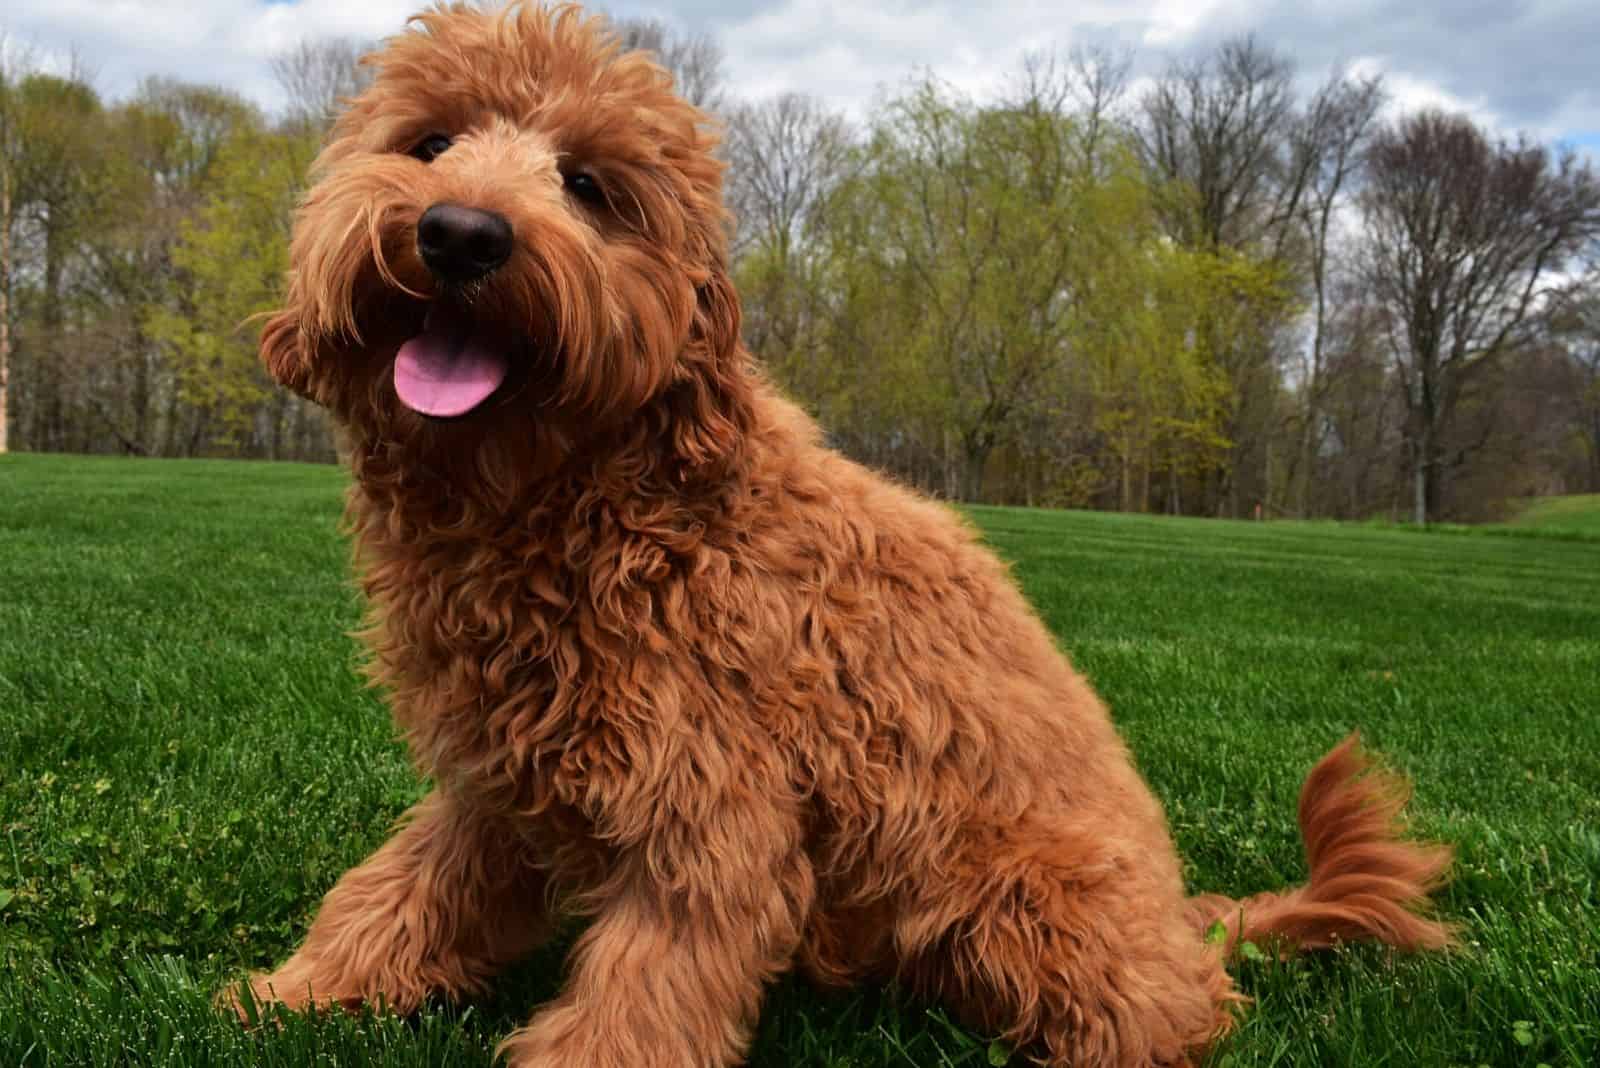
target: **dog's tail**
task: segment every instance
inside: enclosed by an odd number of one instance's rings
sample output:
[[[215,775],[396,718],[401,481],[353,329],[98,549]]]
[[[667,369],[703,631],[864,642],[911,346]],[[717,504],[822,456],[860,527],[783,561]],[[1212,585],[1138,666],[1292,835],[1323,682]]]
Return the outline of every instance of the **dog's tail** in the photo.
[[[1320,948],[1351,941],[1378,941],[1409,951],[1442,948],[1455,941],[1450,926],[1419,914],[1431,892],[1446,881],[1453,856],[1450,847],[1402,840],[1397,820],[1410,792],[1404,779],[1375,767],[1361,748],[1359,734],[1352,734],[1322,759],[1309,774],[1301,790],[1298,814],[1310,870],[1308,884],[1285,892],[1260,894],[1240,901],[1211,893],[1188,899],[1192,920],[1210,941],[1222,941],[1231,955],[1242,941],[1265,943],[1278,953]]]

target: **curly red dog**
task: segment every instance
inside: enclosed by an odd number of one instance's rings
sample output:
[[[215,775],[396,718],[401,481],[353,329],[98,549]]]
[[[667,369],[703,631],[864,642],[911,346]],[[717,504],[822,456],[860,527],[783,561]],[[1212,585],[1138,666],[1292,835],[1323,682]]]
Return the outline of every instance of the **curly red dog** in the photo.
[[[1416,912],[1449,866],[1449,850],[1401,842],[1394,824],[1404,793],[1346,742],[1311,773],[1299,810],[1312,870],[1308,887],[1244,901],[1187,896],[1165,818],[1088,683],[1072,669],[999,562],[955,515],[823,448],[814,424],[761,377],[741,343],[739,299],[730,283],[714,130],[647,55],[621,51],[598,18],[522,4],[495,14],[459,4],[421,15],[374,58],[375,79],[339,119],[295,223],[288,302],[264,330],[263,355],[275,378],[326,405],[346,430],[354,481],[348,506],[371,615],[372,670],[433,789],[385,846],[331,889],[298,952],[250,986],[261,1001],[416,1006],[431,994],[468,995],[541,942],[560,912],[589,916],[563,993],[505,1041],[504,1055],[519,1068],[713,1068],[741,1060],[769,981],[795,964],[827,983],[893,977],[1045,1064],[1079,1068],[1186,1064],[1228,1029],[1235,995],[1211,930],[1305,947],[1368,937],[1409,949],[1445,945],[1448,929]]]

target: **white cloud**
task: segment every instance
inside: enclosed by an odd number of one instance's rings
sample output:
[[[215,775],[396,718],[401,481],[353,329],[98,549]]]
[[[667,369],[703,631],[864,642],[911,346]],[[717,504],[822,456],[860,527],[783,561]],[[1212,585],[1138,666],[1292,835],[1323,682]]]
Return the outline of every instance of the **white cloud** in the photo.
[[[1360,57],[1348,64],[1350,74],[1362,77],[1381,76],[1389,97],[1383,115],[1385,119],[1392,120],[1402,115],[1426,109],[1464,113],[1478,124],[1490,129],[1505,129],[1505,120],[1490,107],[1485,95],[1480,94],[1472,98],[1463,98],[1436,84],[1417,77],[1403,70],[1393,69],[1389,61],[1375,57]]]
[[[1218,11],[1228,5],[1226,0],[1155,0],[1142,43],[1155,48],[1165,48],[1182,44],[1198,30],[1208,23]]]
[[[264,3],[240,0],[7,0],[0,24],[13,38],[54,58],[53,66],[60,67],[68,56],[74,57],[92,74],[98,89],[114,97],[125,95],[145,76],[159,74],[223,84],[271,108],[280,101],[268,67],[270,57],[307,37],[340,36],[374,39],[396,31],[418,5],[414,0],[304,0],[298,3]]]
[[[710,30],[724,42],[732,87],[743,96],[761,96],[784,90],[803,90],[859,114],[882,89],[899,87],[916,69],[927,69],[976,94],[999,88],[1027,51],[1092,43],[1137,50],[1136,76],[1149,76],[1172,54],[1208,47],[1221,37],[1254,30],[1264,44],[1296,58],[1307,81],[1316,81],[1337,61],[1383,71],[1399,107],[1425,103],[1463,110],[1502,130],[1524,129],[1547,139],[1600,133],[1600,102],[1585,44],[1600,35],[1600,5],[1544,0],[1478,6],[1468,19],[1451,0],[1089,0],[1072,4],[1041,0],[975,4],[946,0],[610,0],[618,14],[653,14],[691,31]],[[270,108],[281,100],[267,67],[270,56],[303,38],[332,35],[374,39],[396,32],[424,0],[302,0],[284,4],[256,0],[1,0],[0,27],[58,68],[76,54],[107,96],[126,95],[144,75],[164,74],[230,86]]]

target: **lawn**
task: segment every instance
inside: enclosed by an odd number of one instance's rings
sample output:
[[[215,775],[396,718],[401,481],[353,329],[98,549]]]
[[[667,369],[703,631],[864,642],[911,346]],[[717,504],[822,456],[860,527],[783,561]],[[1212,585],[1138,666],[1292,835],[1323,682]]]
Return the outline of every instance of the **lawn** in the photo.
[[[1517,529],[1534,529],[1574,534],[1583,534],[1600,538],[1600,494],[1537,498],[1530,498],[1511,522]]]
[[[6,456],[0,469],[0,1065],[475,1065],[560,982],[561,945],[518,967],[485,1001],[433,1008],[415,1018],[299,1018],[250,1034],[212,1012],[209,997],[227,976],[281,959],[333,880],[383,840],[388,823],[421,793],[377,697],[360,686],[348,631],[359,613],[337,527],[341,472],[313,466]],[[1431,538],[1400,531],[1318,524],[1254,524],[976,508],[972,513],[1077,662],[1107,698],[1142,768],[1165,800],[1195,888],[1247,894],[1304,876],[1292,815],[1300,778],[1317,756],[1353,727],[1415,781],[1414,827],[1459,846],[1458,876],[1440,903],[1465,936],[1461,952],[1407,960],[1367,947],[1288,962],[1242,962],[1237,974],[1256,1002],[1211,1065],[1597,1065],[1600,1050],[1600,542],[1539,537]],[[792,979],[770,996],[751,1063],[762,1068],[984,1065],[999,1051],[889,988],[825,996]]]

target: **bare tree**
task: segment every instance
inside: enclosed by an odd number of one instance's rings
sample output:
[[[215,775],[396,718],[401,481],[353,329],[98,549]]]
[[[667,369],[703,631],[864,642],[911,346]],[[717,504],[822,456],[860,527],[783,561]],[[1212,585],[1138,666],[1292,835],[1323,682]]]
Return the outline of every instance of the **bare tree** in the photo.
[[[1600,494],[1600,272],[1594,272],[1566,292],[1552,317],[1554,338],[1562,345],[1575,373],[1574,410],[1577,435],[1583,446],[1586,491]]]
[[[1073,116],[1078,132],[1078,146],[1082,159],[1092,166],[1123,118],[1121,112],[1132,66],[1132,55],[1095,47],[1075,46],[1064,58],[1055,52],[1037,52],[1026,55],[1010,89],[1000,99],[1000,107],[1034,109]]]
[[[744,303],[744,337],[784,384],[805,394],[817,392],[816,376],[828,361],[817,349],[822,337],[817,327],[825,306],[826,287],[819,275],[821,242],[815,240],[825,206],[850,167],[851,134],[844,120],[811,97],[791,93],[731,109],[724,152],[729,164],[726,181],[727,200],[734,217],[733,247]]]
[[[785,93],[756,104],[743,104],[731,110],[724,151],[729,164],[726,197],[737,221],[736,252],[758,243],[772,248],[783,258],[800,238],[802,230],[845,169],[849,157],[850,133],[843,117],[828,110],[818,99],[798,93]]]
[[[1334,283],[1324,338],[1326,367],[1325,386],[1318,404],[1325,433],[1314,456],[1316,508],[1323,514],[1346,518],[1362,518],[1378,512],[1395,512],[1404,407],[1384,343],[1382,312],[1356,278],[1345,276]]]
[[[673,76],[678,93],[691,103],[709,112],[718,112],[723,104],[723,69],[724,55],[721,45],[708,34],[680,34],[658,19],[650,18],[615,19],[612,25],[624,47],[631,50],[642,50],[654,53],[657,59]]]
[[[1290,135],[1290,170],[1302,187],[1292,219],[1304,248],[1312,305],[1309,343],[1303,351],[1299,450],[1293,472],[1298,482],[1297,509],[1302,518],[1308,514],[1314,451],[1324,427],[1321,406],[1327,387],[1330,284],[1333,265],[1334,225],[1385,96],[1378,78],[1353,79],[1336,72],[1314,95],[1293,123]]]
[[[371,72],[358,61],[373,45],[348,38],[303,39],[298,45],[271,58],[270,65],[273,75],[286,97],[288,118],[320,130],[330,126],[345,100],[356,95],[370,82]]]
[[[1482,371],[1526,342],[1553,278],[1585,244],[1600,234],[1600,186],[1591,170],[1568,152],[1553,158],[1545,148],[1524,141],[1493,143],[1466,117],[1427,110],[1378,133],[1368,152],[1368,181],[1361,200],[1366,229],[1366,278],[1388,314],[1389,346],[1408,401],[1406,438],[1411,466],[1414,520],[1421,525],[1438,513],[1448,464],[1460,464],[1462,456],[1447,460],[1443,448],[1464,393]]]
[[[1214,55],[1199,60],[1174,62],[1142,98],[1138,134],[1147,163],[1158,174],[1186,185],[1195,197],[1194,211],[1174,216],[1174,228],[1181,240],[1197,245],[1244,247],[1264,238],[1270,226],[1292,213],[1297,183],[1285,180],[1282,151],[1294,113],[1291,62],[1259,44],[1252,36],[1226,41]]]

